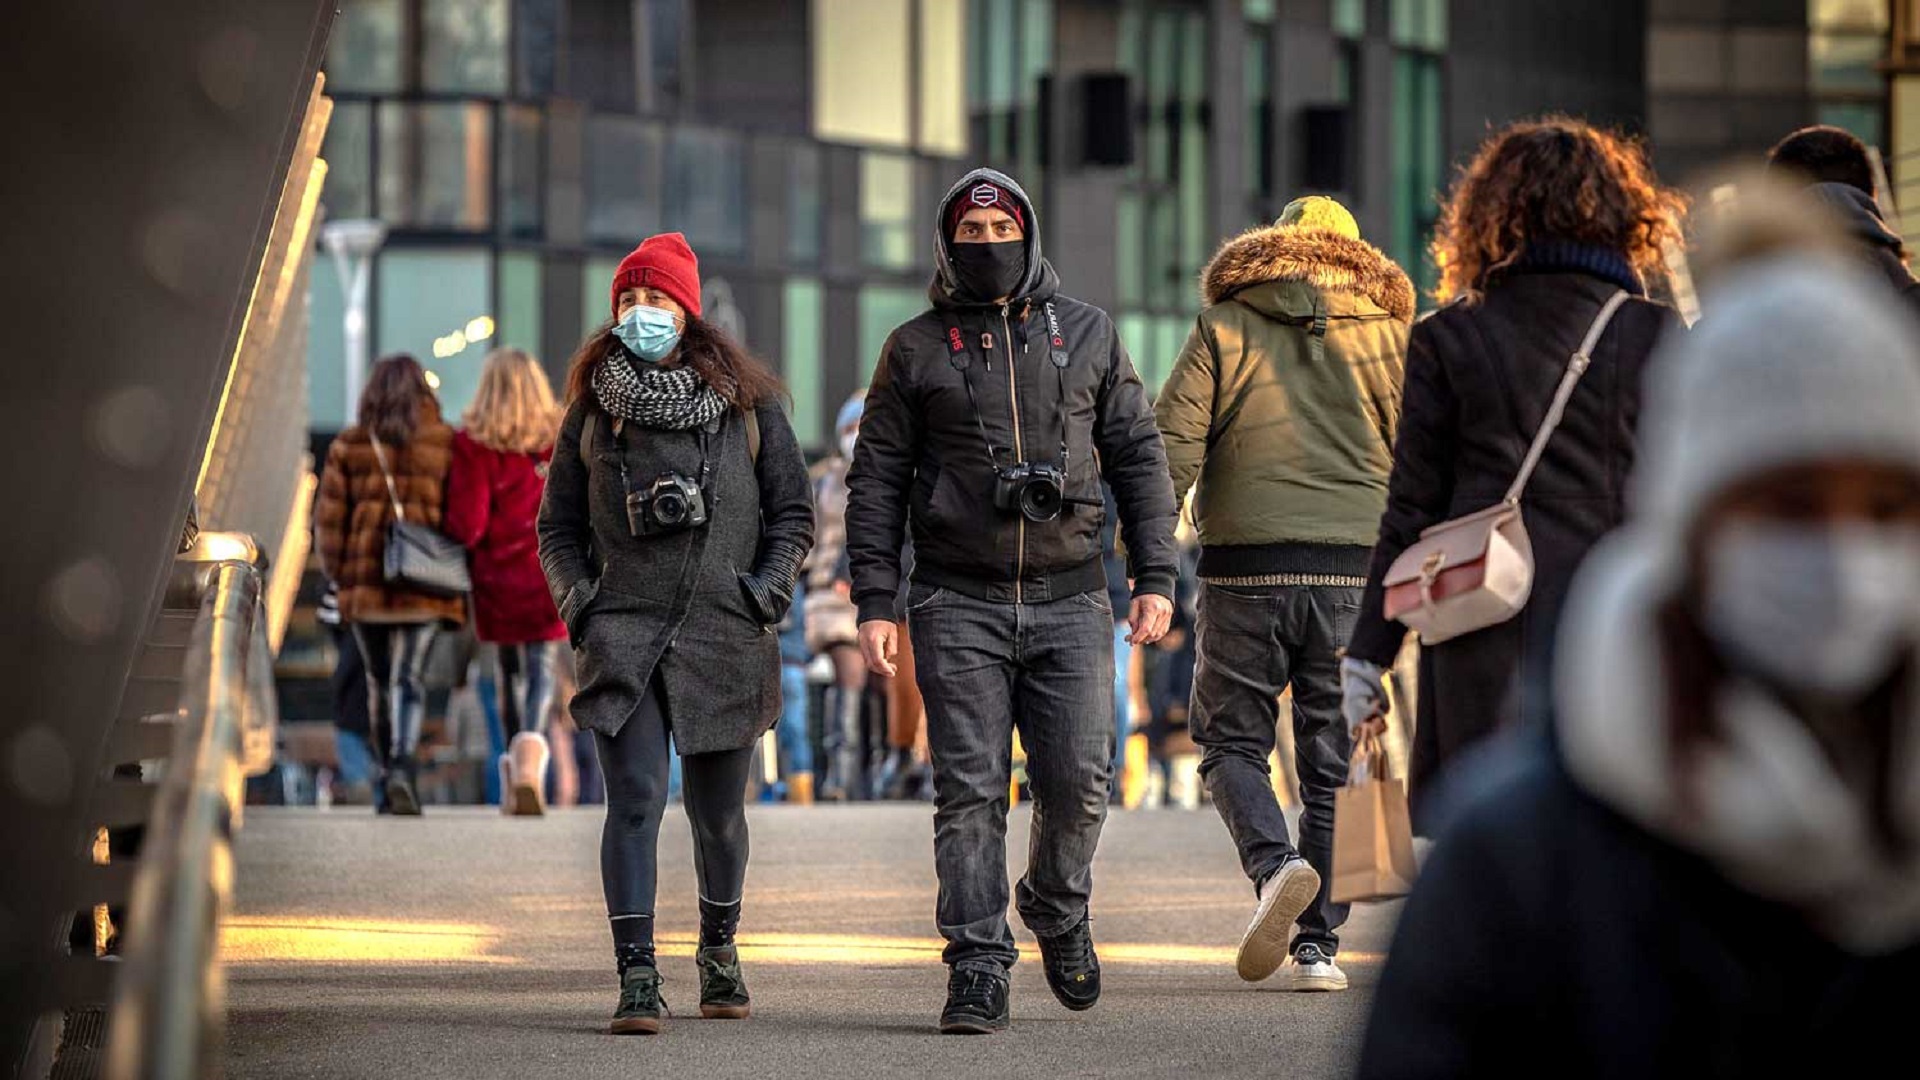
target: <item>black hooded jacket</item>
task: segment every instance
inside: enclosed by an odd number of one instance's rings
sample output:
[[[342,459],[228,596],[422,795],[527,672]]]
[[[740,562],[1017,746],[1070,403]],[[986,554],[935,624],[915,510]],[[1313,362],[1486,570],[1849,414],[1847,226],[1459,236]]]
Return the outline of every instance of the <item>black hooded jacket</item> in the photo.
[[[929,291],[932,308],[894,330],[879,357],[848,478],[847,547],[860,620],[891,619],[901,582],[900,551],[909,520],[916,552],[915,581],[993,602],[1043,602],[1106,588],[1101,545],[1103,475],[1114,492],[1135,592],[1172,596],[1176,567],[1174,533],[1178,512],[1149,399],[1105,311],[1059,294],[1057,274],[1042,255],[1033,203],[1013,180],[992,170],[978,168],[953,185],[936,214],[937,270]],[[944,224],[953,202],[982,180],[999,185],[1020,201],[1025,221],[1026,277],[1006,305],[957,296]],[[1062,465],[1069,501],[1057,519],[1039,524],[995,509],[996,464]]]
[[[1837,214],[1860,247],[1862,254],[1899,294],[1909,310],[1920,316],[1920,285],[1906,266],[1904,240],[1886,225],[1879,206],[1870,194],[1846,183],[1824,182],[1812,186],[1809,191]]]

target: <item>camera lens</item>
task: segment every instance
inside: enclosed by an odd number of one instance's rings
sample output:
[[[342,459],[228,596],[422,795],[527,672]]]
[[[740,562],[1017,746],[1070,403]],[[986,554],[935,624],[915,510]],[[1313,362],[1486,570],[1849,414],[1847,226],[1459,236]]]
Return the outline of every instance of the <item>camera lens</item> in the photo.
[[[1033,479],[1026,484],[1021,494],[1021,511],[1029,520],[1037,522],[1051,521],[1058,517],[1063,507],[1063,493],[1059,485],[1047,479]]]
[[[657,496],[654,502],[654,515],[662,524],[669,525],[679,524],[687,515],[688,505],[684,497],[675,492],[663,492]]]

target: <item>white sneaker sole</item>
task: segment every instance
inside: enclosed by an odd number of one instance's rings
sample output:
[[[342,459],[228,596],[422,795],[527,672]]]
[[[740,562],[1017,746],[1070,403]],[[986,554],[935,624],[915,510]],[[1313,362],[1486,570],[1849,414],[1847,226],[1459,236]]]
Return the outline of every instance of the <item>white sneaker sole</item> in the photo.
[[[1342,992],[1348,989],[1348,981],[1343,972],[1329,975],[1314,975],[1294,974],[1287,989],[1294,992],[1311,993]]]
[[[1239,946],[1235,970],[1244,981],[1259,982],[1272,976],[1288,958],[1292,927],[1317,895],[1321,884],[1318,874],[1303,860],[1290,862],[1278,872],[1273,889],[1262,901]]]

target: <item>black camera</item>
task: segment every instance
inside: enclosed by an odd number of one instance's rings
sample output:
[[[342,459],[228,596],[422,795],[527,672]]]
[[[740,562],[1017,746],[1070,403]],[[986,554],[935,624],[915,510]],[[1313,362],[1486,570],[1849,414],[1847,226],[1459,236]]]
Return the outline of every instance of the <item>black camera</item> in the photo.
[[[1018,514],[1035,523],[1051,521],[1059,517],[1066,501],[1064,492],[1065,478],[1063,471],[1055,465],[1023,463],[997,468],[993,503],[1002,514]]]
[[[674,533],[705,525],[708,519],[706,503],[701,487],[696,481],[676,473],[660,475],[648,488],[628,493],[627,504],[630,533],[636,537]]]

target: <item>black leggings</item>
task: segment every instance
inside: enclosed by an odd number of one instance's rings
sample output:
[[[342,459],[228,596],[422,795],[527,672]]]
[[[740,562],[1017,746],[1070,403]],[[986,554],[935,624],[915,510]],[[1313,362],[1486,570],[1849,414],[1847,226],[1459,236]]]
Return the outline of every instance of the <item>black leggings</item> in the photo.
[[[650,683],[641,703],[616,736],[594,735],[607,790],[607,813],[601,848],[603,885],[610,918],[653,915],[657,888],[657,839],[668,792],[668,721],[657,675]],[[682,757],[683,798],[693,833],[697,885],[701,899],[712,905],[733,905],[741,899],[749,853],[744,793],[751,768],[753,747]]]
[[[510,739],[522,731],[544,735],[555,698],[558,643],[552,640],[516,644],[499,644],[496,648],[496,682],[500,715],[506,739]],[[516,690],[515,679],[522,680]]]
[[[424,669],[438,623],[353,624],[352,631],[363,655],[369,691],[368,702],[372,745],[383,767],[391,765],[396,759],[412,760],[418,749],[426,704]]]

